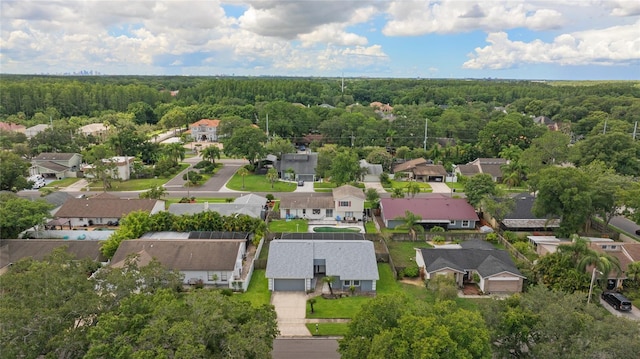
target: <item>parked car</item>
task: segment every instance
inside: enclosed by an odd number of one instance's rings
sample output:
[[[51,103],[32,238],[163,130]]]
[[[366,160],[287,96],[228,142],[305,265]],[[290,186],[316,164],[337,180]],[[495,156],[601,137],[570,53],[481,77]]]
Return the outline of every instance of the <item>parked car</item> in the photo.
[[[304,186],[304,182],[303,180],[299,180],[297,183],[298,186]]]
[[[621,294],[616,292],[602,292],[602,299],[604,300],[615,309],[621,311],[632,311],[632,306],[631,301],[625,297]]]
[[[640,229],[639,229],[635,231],[636,236],[637,235],[640,235]]]

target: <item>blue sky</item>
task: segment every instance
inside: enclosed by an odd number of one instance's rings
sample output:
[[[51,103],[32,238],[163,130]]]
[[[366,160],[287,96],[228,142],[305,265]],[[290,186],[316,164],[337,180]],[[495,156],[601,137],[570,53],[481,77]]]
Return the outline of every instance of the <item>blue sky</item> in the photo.
[[[443,78],[571,79],[583,80],[640,79],[640,0],[585,0],[551,1],[495,0],[476,1],[456,0],[360,0],[356,1],[318,0],[129,0],[3,0],[0,4],[0,73],[42,73],[59,74],[90,70],[112,75],[184,75],[315,76]]]

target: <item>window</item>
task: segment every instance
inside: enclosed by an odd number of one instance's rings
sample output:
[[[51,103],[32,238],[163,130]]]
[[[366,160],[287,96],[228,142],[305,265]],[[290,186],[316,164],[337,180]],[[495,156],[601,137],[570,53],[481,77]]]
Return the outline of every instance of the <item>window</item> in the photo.
[[[462,227],[469,227],[469,220],[463,220],[462,223]]]
[[[358,280],[353,280],[352,282],[355,287],[360,286],[360,281]]]
[[[312,212],[314,215],[319,215],[321,212],[321,210],[319,209],[313,209]]]
[[[345,217],[350,217],[348,218],[353,217],[354,217],[354,216],[353,212],[351,212],[347,211],[346,213],[345,211]]]
[[[302,209],[302,214],[305,215],[306,215],[306,209]]]
[[[326,217],[333,217],[333,209],[326,209]]]
[[[227,272],[221,272],[220,280],[223,282],[227,282],[228,281],[228,277]]]
[[[348,287],[351,286],[351,281],[349,280],[345,280],[344,282],[344,286]]]
[[[453,225],[457,224],[456,223],[456,221],[454,220],[450,220],[450,224]]]
[[[216,273],[214,272],[207,272],[207,280],[211,282],[213,281],[217,281],[218,277]]]
[[[350,202],[348,201],[339,201],[339,207],[348,207],[350,206]]]
[[[353,286],[358,287],[360,286],[360,281],[358,280],[345,280],[344,282],[344,286],[347,287]]]

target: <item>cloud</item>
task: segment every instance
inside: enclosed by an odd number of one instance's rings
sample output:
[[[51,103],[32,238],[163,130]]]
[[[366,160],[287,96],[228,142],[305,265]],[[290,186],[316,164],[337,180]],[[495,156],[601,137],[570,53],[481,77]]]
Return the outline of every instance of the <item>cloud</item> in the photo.
[[[635,16],[640,15],[640,2],[633,0],[608,0],[601,2],[604,6],[611,9],[611,15],[624,17],[629,16]]]
[[[638,37],[640,20],[633,24],[622,26],[616,26],[604,29],[583,31],[558,36],[550,43],[537,40],[530,42],[511,41],[505,32],[490,33],[487,37],[488,46],[481,48],[476,48],[474,53],[470,54],[471,59],[463,64],[463,68],[472,69],[502,69],[511,68],[523,63],[535,64],[586,65],[600,65],[631,64],[640,62],[640,37]]]
[[[448,0],[433,0],[425,1],[399,0],[391,3],[387,9],[390,19],[384,28],[383,33],[388,36],[415,36],[432,33],[444,34],[466,32],[477,30],[494,31],[523,27],[535,30],[545,30],[559,28],[564,22],[562,14],[556,10],[537,6],[535,2],[527,2],[503,0],[487,1],[476,3],[470,1]],[[543,1],[541,5],[547,5]]]

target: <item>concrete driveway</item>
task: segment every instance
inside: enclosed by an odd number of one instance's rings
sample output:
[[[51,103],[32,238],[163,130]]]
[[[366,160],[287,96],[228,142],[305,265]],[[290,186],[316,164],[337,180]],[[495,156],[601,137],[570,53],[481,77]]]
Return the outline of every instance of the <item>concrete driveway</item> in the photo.
[[[429,182],[428,184],[430,185],[432,189],[432,193],[452,194],[453,193],[451,188],[444,183],[440,182]]]
[[[621,317],[623,317],[631,320],[640,321],[640,310],[634,306],[632,306],[632,310],[628,312],[623,312],[616,310],[609,304],[601,298],[599,298],[600,302],[601,305],[611,313],[616,316]]]
[[[386,193],[386,191],[380,182],[364,182],[365,189],[373,188],[374,189],[379,193]]]
[[[300,292],[272,292],[271,303],[275,308],[277,315],[277,322],[281,337],[310,337],[311,334],[305,325],[306,307],[307,294]]]

